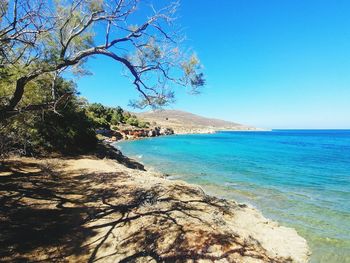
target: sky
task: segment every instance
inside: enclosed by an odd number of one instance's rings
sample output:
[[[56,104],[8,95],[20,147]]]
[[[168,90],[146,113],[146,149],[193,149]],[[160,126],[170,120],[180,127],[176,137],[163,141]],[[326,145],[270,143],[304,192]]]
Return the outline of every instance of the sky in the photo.
[[[218,118],[263,128],[327,129],[350,128],[350,1],[330,0],[222,0],[218,1],[200,0],[182,0],[177,15],[177,24],[181,25],[186,36],[186,46],[194,50],[201,60],[207,83],[200,95],[193,96],[181,89],[176,89],[176,102],[167,108],[184,110],[204,116]],[[127,106],[130,99],[137,98],[138,94],[129,80],[121,75],[122,68],[109,58],[94,58],[87,61],[87,68],[94,74],[77,79],[78,91],[91,102],[98,102],[111,106],[121,106],[129,110],[134,110]]]

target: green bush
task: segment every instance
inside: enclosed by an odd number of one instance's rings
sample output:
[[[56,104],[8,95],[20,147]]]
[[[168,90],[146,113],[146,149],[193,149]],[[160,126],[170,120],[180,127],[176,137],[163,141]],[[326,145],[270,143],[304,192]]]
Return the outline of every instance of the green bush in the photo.
[[[75,85],[71,82],[59,77],[57,84],[56,96],[59,97],[65,94],[72,94],[69,99],[61,107],[57,108],[58,114],[51,110],[24,111],[12,117],[5,123],[0,123],[0,137],[2,138],[0,155],[4,155],[9,152],[14,152],[29,155],[34,155],[46,152],[77,153],[86,151],[94,148],[97,142],[94,129],[94,123],[87,117],[84,109],[81,104],[81,100],[76,96]],[[51,94],[48,90],[48,85],[49,79],[42,78],[32,83],[24,95],[21,107],[24,108],[28,105],[44,103],[50,99]],[[0,84],[3,84],[6,89],[10,90],[12,87],[1,80]]]
[[[139,126],[139,122],[137,118],[133,117],[131,117],[127,120],[127,124],[131,125],[132,126],[138,127]]]

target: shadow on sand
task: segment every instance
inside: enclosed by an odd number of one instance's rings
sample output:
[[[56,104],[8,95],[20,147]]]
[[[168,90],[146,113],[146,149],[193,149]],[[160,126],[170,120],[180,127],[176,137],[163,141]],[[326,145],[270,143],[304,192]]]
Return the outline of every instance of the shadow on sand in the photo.
[[[229,262],[246,257],[267,262],[280,262],[270,257],[257,241],[243,239],[227,230],[224,222],[207,220],[204,215],[209,213],[220,214],[231,213],[227,207],[213,198],[204,195],[199,189],[170,184],[167,187],[157,184],[149,188],[130,183],[130,176],[122,172],[101,174],[85,173],[74,176],[58,174],[52,165],[45,165],[32,162],[11,161],[4,164],[0,172],[0,261],[17,262],[64,262],[68,261],[87,262],[185,262],[189,260],[193,263],[201,258],[210,262],[226,258]]]

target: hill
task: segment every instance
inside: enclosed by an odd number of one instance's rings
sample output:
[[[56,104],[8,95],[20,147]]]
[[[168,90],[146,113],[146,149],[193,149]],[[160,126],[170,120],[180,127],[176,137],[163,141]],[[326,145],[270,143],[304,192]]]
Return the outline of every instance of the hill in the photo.
[[[149,122],[153,125],[159,125],[157,126],[172,128],[177,134],[188,133],[211,133],[220,130],[257,130],[256,128],[248,126],[233,122],[217,119],[212,118],[208,118],[187,112],[178,110],[158,110],[156,111],[152,111],[140,113],[135,114],[140,120]]]

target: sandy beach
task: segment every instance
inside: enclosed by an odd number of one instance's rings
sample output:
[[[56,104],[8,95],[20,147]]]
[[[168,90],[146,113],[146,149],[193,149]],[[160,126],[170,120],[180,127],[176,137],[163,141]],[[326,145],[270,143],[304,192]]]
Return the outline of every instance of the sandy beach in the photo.
[[[1,197],[0,258],[2,262],[24,261],[97,262],[307,262],[310,254],[306,241],[293,229],[281,226],[276,222],[268,220],[257,210],[246,205],[209,196],[198,186],[188,184],[182,181],[168,180],[163,175],[145,170],[143,166],[111,150],[108,155],[90,155],[78,156],[70,158],[12,158],[5,161],[0,174]]]

